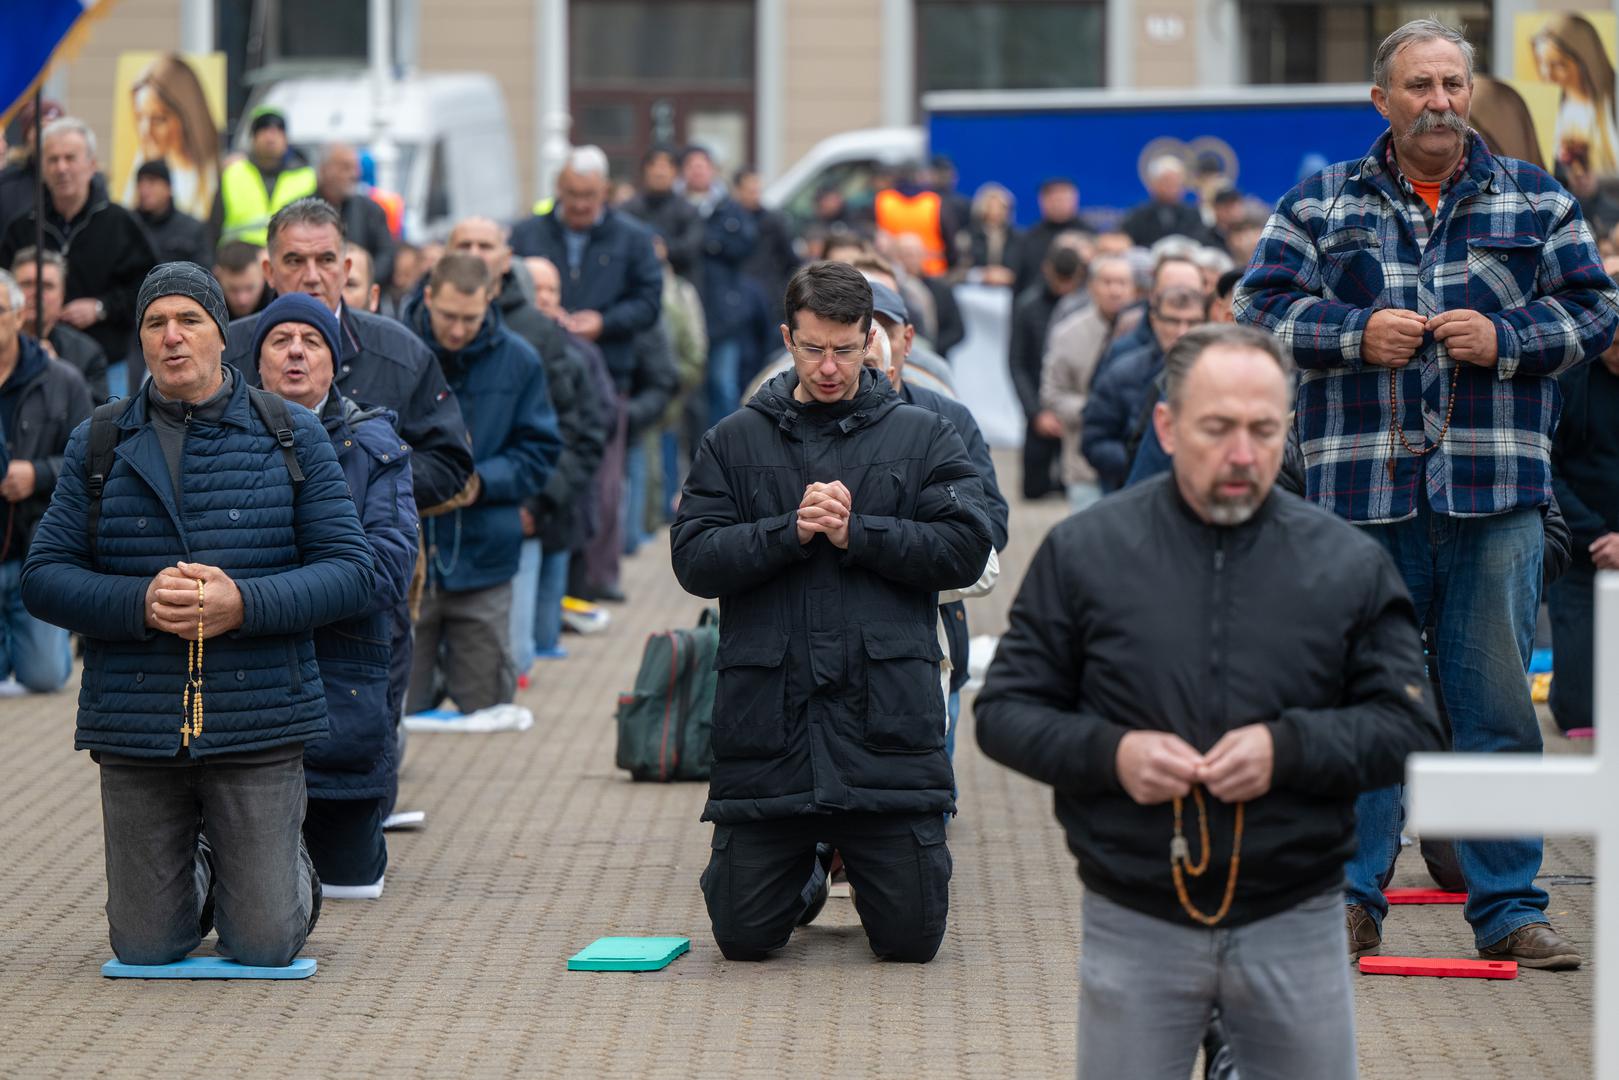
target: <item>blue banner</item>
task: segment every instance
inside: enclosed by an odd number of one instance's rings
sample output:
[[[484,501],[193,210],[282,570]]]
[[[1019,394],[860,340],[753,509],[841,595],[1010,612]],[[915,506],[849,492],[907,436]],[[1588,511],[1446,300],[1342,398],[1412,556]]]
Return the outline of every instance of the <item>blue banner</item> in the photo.
[[[53,53],[76,23],[95,4],[95,0],[0,0],[0,70],[0,115],[8,115],[27,93],[44,70]]]

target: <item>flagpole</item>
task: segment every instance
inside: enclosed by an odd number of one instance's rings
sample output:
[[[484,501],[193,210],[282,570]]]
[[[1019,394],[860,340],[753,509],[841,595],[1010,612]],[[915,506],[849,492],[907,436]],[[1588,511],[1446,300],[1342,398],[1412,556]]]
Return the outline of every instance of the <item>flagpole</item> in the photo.
[[[35,213],[35,234],[34,238],[35,258],[34,290],[35,294],[35,315],[34,328],[37,337],[42,343],[46,335],[43,318],[44,189],[42,132],[43,124],[43,78],[36,85],[34,93],[34,143],[35,191],[34,203]]]

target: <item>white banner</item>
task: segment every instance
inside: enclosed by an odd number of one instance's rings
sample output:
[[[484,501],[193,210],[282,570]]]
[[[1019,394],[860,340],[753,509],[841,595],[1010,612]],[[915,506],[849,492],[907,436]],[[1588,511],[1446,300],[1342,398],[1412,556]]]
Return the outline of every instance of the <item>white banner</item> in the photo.
[[[1013,293],[1006,287],[964,284],[954,289],[966,329],[966,338],[950,352],[956,397],[970,408],[989,446],[998,448],[1021,448],[1027,424],[1011,380],[1007,363]]]

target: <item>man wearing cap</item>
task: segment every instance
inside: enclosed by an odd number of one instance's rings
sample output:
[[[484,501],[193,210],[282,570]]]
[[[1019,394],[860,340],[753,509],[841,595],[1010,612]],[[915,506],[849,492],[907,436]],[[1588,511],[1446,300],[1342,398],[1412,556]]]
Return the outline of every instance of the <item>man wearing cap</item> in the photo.
[[[359,613],[374,601],[373,557],[329,439],[315,415],[250,387],[222,361],[227,314],[218,282],[194,264],[174,262],[154,268],[138,292],[135,313],[149,379],[141,391],[80,425],[70,438],[52,501],[38,527],[22,575],[22,597],[32,615],[84,636],[85,652],[75,743],[100,764],[111,944],[120,961],[162,965],[183,958],[217,925],[221,952],[249,965],[284,966],[299,952],[319,911],[320,888],[301,840],[305,795],[303,745],[328,733],[327,708],[312,639],[313,629]]]
[[[241,240],[264,248],[269,219],[276,211],[298,199],[314,194],[317,187],[317,174],[298,153],[289,147],[284,114],[272,107],[264,106],[254,112],[250,125],[251,146],[249,155],[233,163],[223,171],[215,209],[215,227],[222,241]]]
[[[206,224],[175,207],[169,169],[165,162],[161,159],[143,162],[136,172],[136,217],[145,228],[159,262],[191,261],[205,267],[211,266],[211,250],[208,244]]]
[[[332,724],[329,737],[305,745],[304,758],[309,801],[304,827],[305,841],[327,897],[374,898],[381,895],[387,859],[382,824],[397,787],[398,759],[394,725],[405,693],[405,672],[390,680],[390,635],[396,620],[408,620],[407,597],[416,561],[418,518],[412,491],[410,452],[393,428],[391,411],[357,404],[340,393],[333,378],[342,334],[336,317],[319,299],[293,292],[272,302],[257,322],[253,348],[263,388],[316,413],[329,436],[358,512],[375,561],[369,605],[357,615],[315,631],[314,643]]]

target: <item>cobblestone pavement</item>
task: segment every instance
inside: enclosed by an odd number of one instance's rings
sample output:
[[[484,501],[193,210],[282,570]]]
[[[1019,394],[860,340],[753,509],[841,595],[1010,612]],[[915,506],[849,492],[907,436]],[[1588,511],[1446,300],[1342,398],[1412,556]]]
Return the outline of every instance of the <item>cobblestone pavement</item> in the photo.
[[[0,852],[0,1076],[158,1077],[211,1075],[368,1076],[1061,1076],[1072,1072],[1080,889],[1044,790],[983,758],[972,740],[968,708],[958,751],[962,812],[950,830],[955,863],[950,928],[937,961],[921,968],[874,962],[848,901],[837,899],[772,962],[727,965],[712,944],[696,881],[708,851],[700,785],[634,785],[612,767],[614,694],[631,681],[646,632],[693,621],[702,605],[674,584],[661,537],[625,566],[632,601],[606,635],[568,640],[572,658],[539,667],[535,687],[519,697],[537,716],[526,734],[413,736],[400,807],[428,811],[425,831],[392,835],[386,896],[378,902],[328,902],[308,949],[321,968],[307,983],[172,983],[105,980],[104,880],[95,768],[71,750],[72,696],[0,701]],[[1379,1079],[1588,1076],[1592,978],[1527,972],[1514,982],[1365,978],[1357,982],[1362,1076]],[[567,973],[566,957],[603,934],[688,934],[693,951],[659,974]],[[1405,908],[1389,921],[1386,952],[1470,956],[1471,939],[1456,908]],[[997,633],[1030,553],[1061,508],[1017,506],[1002,592],[973,605],[975,630]],[[1590,886],[1552,885],[1553,917],[1581,947],[1592,945]],[[1594,859],[1588,842],[1550,843],[1546,872],[1589,875]],[[1402,863],[1397,884],[1424,883],[1414,851]]]

